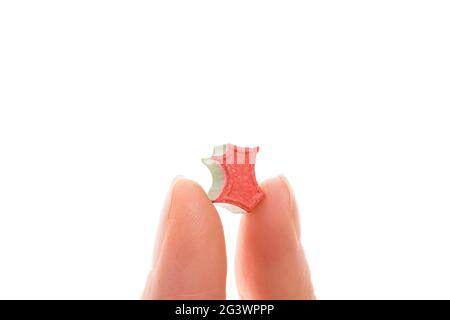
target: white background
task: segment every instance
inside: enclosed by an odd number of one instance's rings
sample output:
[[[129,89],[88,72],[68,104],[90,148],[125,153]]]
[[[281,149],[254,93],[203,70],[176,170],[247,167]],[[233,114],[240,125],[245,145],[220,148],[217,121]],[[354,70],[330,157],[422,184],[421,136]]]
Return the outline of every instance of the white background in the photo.
[[[207,190],[211,177],[199,159],[210,155],[214,145],[229,142],[244,146],[260,145],[256,172],[260,181],[283,172],[296,190],[301,215],[303,238],[318,298],[450,298],[450,4],[446,1],[133,1],[107,1],[2,1],[0,5],[0,298],[139,298],[150,266],[154,237],[162,203],[172,178],[179,173],[197,181]],[[236,298],[233,268],[233,255],[239,216],[220,210],[226,232],[229,260],[229,298]]]

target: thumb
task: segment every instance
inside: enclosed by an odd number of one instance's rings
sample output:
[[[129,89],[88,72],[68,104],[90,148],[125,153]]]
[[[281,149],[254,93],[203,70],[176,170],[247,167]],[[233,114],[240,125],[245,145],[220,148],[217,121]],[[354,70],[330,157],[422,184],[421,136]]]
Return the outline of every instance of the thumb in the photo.
[[[243,216],[241,220],[236,260],[236,272],[238,289],[242,297],[246,299],[314,299],[314,294],[308,266],[303,248],[300,242],[299,220],[295,198],[285,177],[279,177],[263,182],[261,186],[266,196],[259,206],[251,213]]]

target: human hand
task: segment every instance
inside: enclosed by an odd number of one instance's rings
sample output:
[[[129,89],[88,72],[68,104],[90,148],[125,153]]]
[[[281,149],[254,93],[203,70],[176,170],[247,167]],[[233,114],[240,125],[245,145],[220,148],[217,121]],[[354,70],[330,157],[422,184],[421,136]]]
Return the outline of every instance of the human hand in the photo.
[[[226,299],[226,274],[227,266],[224,234],[220,218],[215,208],[201,187],[195,182],[182,178],[176,178],[170,188],[163,210],[154,251],[153,268],[149,275],[142,299]],[[236,277],[239,294],[244,299],[315,299],[308,266],[300,240],[299,216],[294,195],[285,176],[265,180],[261,185],[266,197],[251,214],[244,214],[241,218],[236,257]]]

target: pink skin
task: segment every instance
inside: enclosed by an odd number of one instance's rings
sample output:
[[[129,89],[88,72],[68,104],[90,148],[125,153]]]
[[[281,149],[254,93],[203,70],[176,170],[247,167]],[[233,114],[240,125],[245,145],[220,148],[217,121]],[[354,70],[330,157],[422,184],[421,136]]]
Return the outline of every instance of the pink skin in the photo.
[[[195,182],[182,178],[176,178],[172,184],[162,214],[158,237],[155,245],[153,269],[150,274],[143,295],[143,299],[225,299],[226,291],[226,273],[227,267],[224,234],[221,222],[216,210],[201,187]],[[243,215],[241,220],[235,265],[238,289],[242,299],[315,299],[308,266],[300,240],[299,218],[294,195],[285,177],[278,177],[262,182],[261,187],[266,196],[251,214]]]

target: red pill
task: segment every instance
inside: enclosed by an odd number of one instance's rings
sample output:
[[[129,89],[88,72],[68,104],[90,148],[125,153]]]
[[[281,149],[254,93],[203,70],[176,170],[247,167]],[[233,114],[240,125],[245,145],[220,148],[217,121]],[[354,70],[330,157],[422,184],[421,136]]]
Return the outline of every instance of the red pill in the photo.
[[[264,197],[264,193],[259,186],[255,174],[255,162],[259,147],[251,148],[246,148],[240,147],[230,144],[215,146],[213,154],[210,158],[203,159],[203,163],[208,167],[212,174],[213,182],[208,194],[208,196],[213,202],[224,206],[231,211],[239,213],[250,212],[257,206]]]

